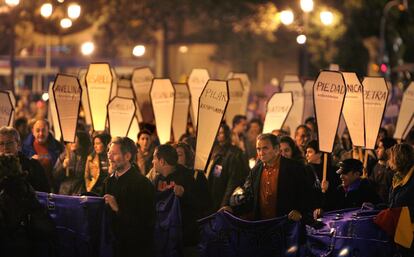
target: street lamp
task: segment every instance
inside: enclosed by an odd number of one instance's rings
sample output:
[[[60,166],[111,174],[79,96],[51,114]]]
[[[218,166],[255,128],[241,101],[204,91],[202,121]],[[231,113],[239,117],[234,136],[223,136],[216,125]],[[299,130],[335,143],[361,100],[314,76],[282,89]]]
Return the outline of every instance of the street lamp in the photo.
[[[322,11],[320,14],[320,19],[323,25],[328,26],[332,24],[333,22],[333,16],[332,12],[328,11]]]
[[[81,13],[81,6],[78,4],[74,3],[70,5],[69,4],[67,11],[68,17],[73,20],[78,19]]]
[[[294,19],[294,15],[292,11],[290,10],[285,10],[280,13],[280,19],[282,23],[282,24],[287,25],[289,25],[293,23]]]
[[[313,11],[314,4],[313,0],[301,0],[300,3],[301,8],[305,13],[309,13],[309,12]]]
[[[65,29],[70,28],[72,25],[72,20],[68,18],[63,18],[62,20],[61,18],[60,25],[63,29]]]
[[[89,41],[84,43],[81,45],[81,53],[86,56],[87,56],[91,55],[94,51],[95,50],[95,46],[93,42]]]
[[[19,5],[20,1],[21,0],[6,0],[5,3],[10,7],[14,7],[18,5]]]
[[[136,45],[133,49],[132,54],[137,57],[141,57],[145,54],[146,50],[145,46],[143,45]]]

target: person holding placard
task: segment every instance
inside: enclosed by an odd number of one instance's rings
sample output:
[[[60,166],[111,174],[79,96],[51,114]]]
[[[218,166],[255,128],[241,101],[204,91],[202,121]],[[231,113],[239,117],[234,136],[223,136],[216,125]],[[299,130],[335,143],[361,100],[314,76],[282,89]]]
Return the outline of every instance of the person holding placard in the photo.
[[[263,127],[263,122],[258,118],[253,118],[248,124],[247,132],[246,149],[247,157],[249,160],[256,157],[256,139],[258,135],[262,133]]]
[[[369,203],[376,204],[380,202],[380,198],[376,193],[373,187],[370,183],[368,179],[360,177],[362,176],[363,165],[362,162],[356,159],[347,159],[339,163],[339,168],[336,173],[340,175],[342,183],[339,187],[337,187],[334,193],[334,209],[338,209],[355,208],[361,207],[365,203]]]
[[[311,140],[311,131],[307,126],[302,124],[303,125],[300,125],[296,128],[295,133],[294,139],[297,146],[298,146],[304,156],[305,151],[305,147],[307,143]]]
[[[288,136],[282,136],[280,139],[280,150],[281,154],[283,157],[304,163],[305,160],[300,150],[296,145],[292,138],[291,138]]]
[[[59,190],[54,183],[52,172],[54,166],[63,149],[62,145],[56,140],[52,136],[49,132],[50,127],[48,121],[41,119],[36,121],[33,125],[32,132],[27,137],[22,146],[22,152],[26,157],[31,158],[38,160],[44,169],[50,186],[52,187],[52,192],[56,192]]]
[[[142,130],[138,133],[137,140],[138,151],[137,154],[137,164],[140,171],[143,175],[145,175],[152,169],[153,150],[151,133],[147,130]]]
[[[247,218],[255,220],[271,219],[280,216],[287,215],[290,220],[297,221],[301,220],[303,215],[309,210],[307,192],[303,165],[295,161],[285,158],[280,155],[279,144],[278,138],[272,134],[262,134],[258,136],[256,147],[259,160],[255,167],[251,171],[244,184],[241,188],[236,189],[230,200],[230,208],[225,208],[239,215],[243,215]]]
[[[113,232],[115,238],[114,245],[114,257],[140,256],[147,257],[154,255],[153,245],[154,241],[155,215],[155,195],[154,188],[149,180],[138,171],[133,163],[137,150],[134,142],[127,137],[115,137],[109,145],[108,157],[113,174],[105,181],[104,188],[104,197],[105,203],[109,206]]]
[[[388,203],[389,199],[389,191],[391,187],[392,183],[393,173],[391,169],[387,166],[387,162],[388,158],[387,150],[393,146],[397,143],[395,139],[386,137],[379,140],[377,150],[376,148],[376,153],[378,161],[373,168],[372,172],[369,177],[370,181],[374,187],[377,193],[380,197],[382,202]]]
[[[240,148],[231,144],[231,132],[229,127],[225,123],[221,123],[212,152],[212,156],[209,163],[206,174],[208,181],[208,186],[210,195],[212,202],[212,212],[218,211],[221,207],[229,205],[229,199],[235,188],[242,185],[249,172],[249,168],[247,158]]]
[[[246,116],[242,115],[235,115],[232,122],[232,136],[231,134],[232,140],[232,144],[238,147],[244,152],[246,152],[246,137],[245,133],[247,125],[247,120]]]

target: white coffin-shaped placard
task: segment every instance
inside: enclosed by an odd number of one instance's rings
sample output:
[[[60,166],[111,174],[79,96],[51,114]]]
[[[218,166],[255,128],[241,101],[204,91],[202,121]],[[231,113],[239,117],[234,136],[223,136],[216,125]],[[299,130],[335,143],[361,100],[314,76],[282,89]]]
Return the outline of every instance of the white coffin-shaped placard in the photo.
[[[283,93],[276,93],[272,95],[267,104],[267,109],[263,129],[263,133],[270,133],[274,130],[280,130],[283,126],[288,115],[293,105],[293,97],[292,92],[285,92]]]
[[[14,111],[11,99],[9,93],[6,91],[1,91],[0,89],[0,127],[4,126],[8,126],[10,122],[13,111]]]
[[[282,92],[292,92],[293,98],[293,105],[285,122],[284,126],[288,126],[290,129],[291,133],[291,137],[294,138],[295,131],[297,127],[301,124],[302,124],[304,105],[304,90],[301,83],[298,81],[296,82],[285,82],[283,86]]]
[[[375,147],[378,134],[384,114],[389,92],[386,83],[385,79],[381,77],[365,77],[363,81],[364,95],[364,108],[365,130],[366,137],[365,148],[373,150]]]
[[[318,130],[319,148],[322,152],[331,153],[333,148],[334,141],[339,121],[341,114],[346,92],[346,88],[343,76],[340,72],[332,71],[321,71],[318,76],[313,88],[314,101]]]
[[[232,126],[232,122],[234,117],[239,114],[244,115],[241,111],[243,105],[243,101],[244,91],[242,83],[240,79],[229,79],[228,82],[229,92],[229,96],[230,96],[228,105],[226,111],[225,115],[225,119],[227,124],[231,129]]]
[[[63,141],[68,142],[74,142],[75,140],[77,124],[78,119],[81,100],[82,89],[76,76],[65,75],[63,74],[58,74],[55,80],[53,87],[53,91],[55,102],[57,112]]]
[[[7,90],[7,91],[9,94],[12,105],[13,111],[12,109],[12,114],[10,119],[9,126],[13,126],[14,125],[15,115],[16,99],[13,92],[11,90]]]
[[[112,86],[110,95],[110,99],[112,99],[116,96],[117,96],[118,81],[118,77],[114,68],[109,69],[111,70],[112,78]]]
[[[398,117],[395,131],[394,136],[395,139],[402,139],[405,131],[410,122],[412,116],[414,112],[414,82],[411,82],[407,89],[405,91],[403,95],[402,101]]]
[[[127,79],[119,79],[117,85],[117,96],[121,97],[130,98],[134,99],[134,101],[136,108],[136,112],[135,114],[138,119],[138,121],[141,120],[143,120],[142,115],[139,108],[139,105],[134,92],[131,81]]]
[[[54,83],[52,81],[49,85],[48,94],[49,92],[49,109],[51,113],[51,119],[52,123],[51,124],[53,128],[54,134],[55,139],[59,141],[60,141],[62,137],[61,130],[58,117],[57,110],[56,106],[54,93],[53,91],[53,87]],[[83,93],[82,96],[83,98]]]
[[[116,96],[109,102],[107,107],[108,111],[108,115],[109,129],[111,137],[123,137],[127,136],[130,127],[133,119],[135,116],[135,106],[133,98],[128,98],[120,97]]]
[[[405,131],[403,135],[403,139],[405,140],[411,130],[414,126],[414,113],[411,118],[411,120]]]
[[[86,85],[86,77],[87,69],[80,69],[78,75],[78,79],[82,89],[82,95],[81,104],[84,112],[86,124],[92,126],[92,119],[90,109],[88,93]]]
[[[154,76],[151,70],[147,67],[143,68],[138,68],[133,71],[132,78],[132,82],[133,88],[142,118],[142,120],[138,120],[148,123],[154,123],[154,117],[153,110],[151,104],[150,92],[152,83]]]
[[[173,126],[174,142],[178,142],[179,138],[186,132],[188,118],[190,103],[190,93],[187,84],[181,83],[174,83],[175,93],[175,99],[173,119],[172,128]]]
[[[108,63],[90,63],[86,76],[86,83],[88,94],[93,126],[94,131],[104,131],[107,119],[107,105],[110,99],[111,90],[112,84],[112,75],[110,67]]]
[[[353,146],[365,147],[365,135],[364,116],[363,87],[358,78],[355,72],[342,72],[346,85],[347,90],[343,108],[342,113],[352,140]]]
[[[202,93],[199,100],[199,105],[197,138],[194,169],[197,170],[205,171],[209,157],[211,151],[220,125],[224,117],[229,99],[229,93],[227,81],[209,80]]]
[[[131,125],[128,132],[128,137],[135,142],[137,141],[137,138],[138,134],[140,131],[138,119],[135,115],[132,121]]]
[[[247,73],[233,73],[233,79],[240,79],[243,86],[243,92],[242,103],[240,111],[240,114],[244,115],[246,114],[249,97],[250,92],[251,88],[251,83]]]
[[[302,124],[304,124],[305,120],[310,117],[314,117],[315,116],[314,111],[313,92],[313,87],[314,81],[312,80],[306,80],[304,84],[304,110],[303,115]]]
[[[152,85],[150,93],[153,108],[153,112],[155,116],[155,122],[158,136],[161,144],[165,144],[171,140],[171,133],[174,105],[175,91],[170,79],[154,79]]]
[[[187,84],[188,84],[191,97],[191,110],[190,115],[192,120],[193,126],[195,129],[197,128],[198,114],[199,99],[202,92],[206,84],[210,77],[210,76],[207,69],[193,69],[190,74],[188,78]]]

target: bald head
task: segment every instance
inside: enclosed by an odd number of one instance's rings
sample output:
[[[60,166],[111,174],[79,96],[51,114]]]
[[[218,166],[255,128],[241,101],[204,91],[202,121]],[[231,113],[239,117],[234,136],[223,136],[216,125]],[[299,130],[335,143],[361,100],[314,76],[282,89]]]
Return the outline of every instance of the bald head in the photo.
[[[42,144],[46,143],[49,133],[49,125],[47,121],[45,120],[37,120],[33,125],[32,132],[35,139],[38,143]]]

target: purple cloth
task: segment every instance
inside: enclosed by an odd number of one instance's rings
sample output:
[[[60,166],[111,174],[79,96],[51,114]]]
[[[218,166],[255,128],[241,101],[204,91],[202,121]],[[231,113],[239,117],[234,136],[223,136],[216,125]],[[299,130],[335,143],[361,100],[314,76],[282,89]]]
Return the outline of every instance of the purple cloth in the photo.
[[[242,220],[226,212],[218,212],[199,221],[201,236],[201,240],[199,244],[200,257],[245,257],[252,257],[250,256],[260,257],[299,256],[299,250],[300,224],[295,222],[290,221],[284,217],[261,221],[248,221]]]

